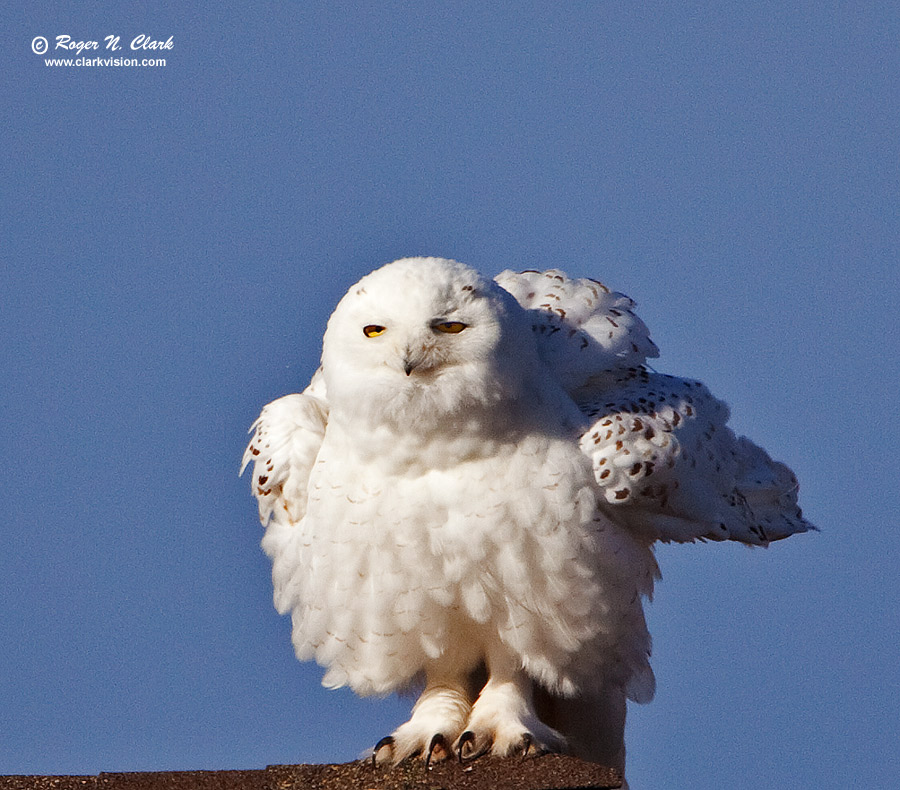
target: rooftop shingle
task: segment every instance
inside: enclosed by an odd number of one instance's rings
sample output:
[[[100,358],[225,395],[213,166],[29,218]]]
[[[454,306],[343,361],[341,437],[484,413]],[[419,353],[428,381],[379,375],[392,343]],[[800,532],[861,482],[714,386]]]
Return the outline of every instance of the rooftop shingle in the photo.
[[[259,770],[237,771],[186,771],[131,773],[102,773],[96,776],[0,776],[0,790],[610,790],[621,786],[621,778],[617,772],[605,767],[558,754],[528,758],[486,758],[464,765],[449,761],[435,764],[426,770],[420,761],[411,761],[394,768],[374,767],[366,761],[329,765],[278,765]]]

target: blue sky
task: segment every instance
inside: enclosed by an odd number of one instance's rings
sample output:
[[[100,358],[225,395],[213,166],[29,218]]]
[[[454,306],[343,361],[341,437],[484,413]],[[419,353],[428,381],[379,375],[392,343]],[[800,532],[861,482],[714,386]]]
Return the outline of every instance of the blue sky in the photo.
[[[900,784],[900,646],[898,447],[900,12],[887,2],[379,3],[365,10],[331,2],[218,4],[214,13],[191,0],[124,8],[122,3],[30,3],[0,11],[6,126],[0,185],[0,445],[7,463],[0,487],[0,774],[262,767],[273,763],[350,760],[405,718],[409,700],[363,700],[319,687],[320,669],[293,659],[287,619],[276,616],[249,483],[236,477],[247,429],[264,403],[303,386],[317,364],[324,321],[346,288],[370,269],[400,256],[426,254],[457,258],[488,272],[553,266],[601,280],[636,299],[662,353],[657,369],[702,379],[732,406],[733,424],[797,470],[805,513],[823,530],[757,551],[730,545],[663,547],[658,553],[664,576],[649,612],[659,690],[654,703],[630,709],[628,744],[631,787],[847,787],[890,788]],[[64,34],[78,40],[173,38],[164,68],[48,68],[30,42]]]

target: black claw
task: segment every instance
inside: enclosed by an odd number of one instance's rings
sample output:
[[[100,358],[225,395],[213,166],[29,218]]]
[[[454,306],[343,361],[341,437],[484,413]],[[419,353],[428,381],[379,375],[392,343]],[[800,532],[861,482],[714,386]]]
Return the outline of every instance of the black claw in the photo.
[[[473,748],[477,742],[477,738],[474,732],[469,730],[464,732],[460,737],[458,743],[458,759],[460,763],[471,762],[481,757],[489,752],[491,747],[491,741],[487,740],[481,748],[468,755],[464,755],[464,749],[467,745]]]
[[[445,737],[442,733],[436,733],[432,738],[428,749],[425,761],[425,769],[428,770],[430,766],[431,760],[435,749],[441,748],[447,756],[452,753]]]
[[[457,751],[457,755],[459,763],[463,763],[465,758],[463,753],[465,745],[472,745],[474,749],[475,736],[474,732],[467,730],[461,734],[458,740]]]
[[[391,734],[380,739],[374,746],[372,756],[372,764],[374,768],[376,765],[376,760],[378,752],[383,748],[390,746],[393,746],[395,739]]]
[[[522,737],[522,746],[521,744],[523,758],[527,757],[530,749],[534,744],[534,739],[531,733],[525,733]]]
[[[529,732],[525,732],[522,736],[521,744],[522,758],[525,759],[533,749],[535,755],[539,756],[545,753],[547,751],[538,745],[533,734]]]

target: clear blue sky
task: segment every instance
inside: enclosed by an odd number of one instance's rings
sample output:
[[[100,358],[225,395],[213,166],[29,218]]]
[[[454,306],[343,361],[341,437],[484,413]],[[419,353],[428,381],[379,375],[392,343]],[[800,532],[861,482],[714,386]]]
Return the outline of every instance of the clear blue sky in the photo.
[[[350,760],[404,719],[408,700],[363,700],[319,687],[320,670],[292,658],[288,621],[273,612],[268,566],[248,482],[236,477],[248,427],[266,401],[303,387],[316,366],[325,319],[343,291],[366,271],[399,256],[426,254],[458,258],[486,271],[554,266],[599,279],[635,298],[662,352],[658,370],[701,378],[733,407],[733,424],[797,470],[805,513],[823,529],[759,551],[728,545],[665,547],[658,552],[664,575],[650,613],[659,690],[655,703],[630,709],[629,768],[633,788],[900,787],[900,655],[898,415],[900,196],[900,10],[886,2],[396,3],[275,2],[202,4],[186,0],[137,6],[118,2],[9,4],[0,10],[4,117],[0,217],[0,438],[6,468],[0,487],[0,774],[260,767],[271,763]],[[165,68],[50,68],[30,47],[35,36],[96,40],[119,34],[124,48],[139,34],[173,42]]]

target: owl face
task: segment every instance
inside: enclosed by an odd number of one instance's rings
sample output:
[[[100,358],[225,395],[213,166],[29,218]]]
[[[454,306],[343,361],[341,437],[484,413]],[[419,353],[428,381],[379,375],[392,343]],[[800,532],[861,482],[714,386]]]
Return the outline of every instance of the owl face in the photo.
[[[429,414],[438,419],[480,407],[490,407],[518,389],[530,351],[536,356],[530,328],[522,309],[508,293],[467,266],[443,259],[416,258],[397,261],[373,272],[350,289],[332,315],[324,338],[323,369],[331,408],[388,422],[393,414],[418,414],[421,421]]]

